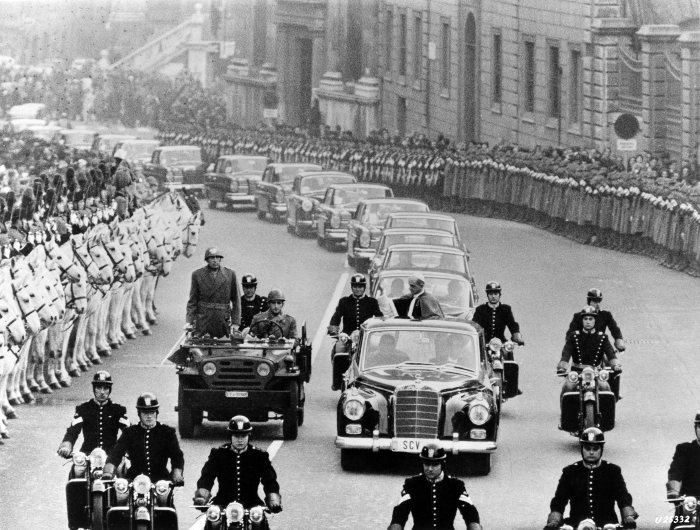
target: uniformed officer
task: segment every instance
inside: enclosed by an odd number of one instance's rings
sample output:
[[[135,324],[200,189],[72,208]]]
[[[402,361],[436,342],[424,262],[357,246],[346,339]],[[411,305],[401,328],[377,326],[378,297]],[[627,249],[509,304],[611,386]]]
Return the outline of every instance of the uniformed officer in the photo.
[[[81,404],[76,407],[73,420],[67,430],[57,452],[61,457],[69,458],[73,450],[74,445],[82,430],[83,436],[83,444],[80,450],[88,455],[97,446],[109,452],[116,443],[119,430],[123,431],[130,425],[125,407],[111,401],[110,396],[113,383],[111,375],[107,371],[101,370],[94,375],[92,383],[94,398]]]
[[[267,296],[269,307],[267,311],[254,315],[249,330],[252,330],[252,334],[260,338],[266,338],[269,336],[279,337],[280,329],[269,322],[274,322],[280,326],[282,330],[282,334],[284,338],[297,338],[297,327],[295,318],[290,315],[286,314],[282,311],[285,301],[285,297],[282,291],[278,289],[272,289]],[[257,326],[257,322],[264,322]]]
[[[592,288],[587,293],[587,305],[595,308],[598,314],[596,321],[596,330],[605,333],[609,329],[614,341],[615,346],[618,351],[624,351],[626,347],[621,331],[611,312],[606,310],[602,310],[600,306],[603,298],[602,291],[596,288]],[[573,315],[567,333],[567,337],[576,330],[582,328],[581,316],[579,312]]]
[[[485,290],[489,301],[476,307],[472,320],[477,323],[484,329],[485,340],[487,344],[494,337],[499,338],[502,342],[506,342],[505,333],[505,329],[508,328],[513,342],[524,346],[524,344],[519,325],[515,320],[512,311],[511,306],[500,302],[502,291],[500,283],[493,281],[487,283]]]
[[[446,454],[444,449],[433,443],[428,443],[422,449],[420,455],[423,467],[423,473],[407,479],[404,483],[399,503],[394,507],[391,522],[387,530],[402,530],[407,521],[409,514],[414,518],[413,530],[426,530],[431,529],[454,530],[454,521],[459,510],[467,526],[467,530],[481,530],[479,514],[466,491],[464,482],[445,473],[444,466]]]
[[[217,248],[211,247],[205,251],[205,259],[207,266],[192,272],[191,288],[187,306],[186,327],[201,335],[208,334],[213,337],[221,337],[228,336],[232,325],[238,328],[241,317],[240,300],[236,275],[233,270],[221,266],[222,254]]]
[[[635,520],[638,516],[632,505],[632,498],[627,489],[620,467],[603,460],[602,455],[605,441],[603,432],[595,427],[589,427],[581,433],[580,441],[582,460],[564,468],[554,496],[550,504],[550,513],[544,530],[559,528],[563,523],[576,527],[582,520],[592,519],[598,527],[608,524],[618,524],[618,519],[614,509],[616,502],[621,515],[624,528],[633,529],[637,527]],[[570,507],[569,517],[564,519],[563,515],[568,503]]]
[[[117,442],[113,449],[109,452],[103,475],[106,479],[112,478],[116,467],[127,452],[132,466],[126,471],[126,478],[132,481],[138,474],[145,474],[153,481],[170,479],[176,487],[184,484],[183,472],[184,466],[184,457],[175,430],[171,427],[164,425],[157,421],[159,406],[158,399],[153,393],[145,392],[138,397],[136,406],[140,422],[126,429]],[[167,467],[168,459],[173,470],[169,473]]]
[[[257,278],[251,274],[247,274],[242,277],[242,284],[243,296],[241,296],[241,321],[239,330],[249,327],[255,314],[263,312],[269,309],[267,298],[256,294],[257,282]]]
[[[695,415],[694,426],[696,439],[689,442],[682,443],[677,445],[675,451],[670,467],[668,471],[667,494],[669,499],[676,498],[683,495],[700,497],[700,411]]]
[[[263,503],[258,494],[258,486],[262,484],[266,497],[266,503],[271,512],[276,513],[282,511],[280,489],[275,472],[267,452],[259,449],[249,443],[252,427],[247,417],[238,414],[229,421],[230,442],[212,450],[202,469],[193,501],[195,505],[205,505],[211,497],[211,492],[215,479],[218,483],[218,491],[212,502],[216,505],[224,506],[231,502],[238,501],[247,509]]]
[[[336,334],[339,332],[341,320],[343,325],[342,332],[347,335],[351,335],[353,331],[360,329],[360,325],[366,320],[374,316],[383,316],[376,299],[365,294],[367,284],[365,276],[361,274],[356,274],[351,277],[350,283],[352,294],[348,296],[340,298],[334,313],[331,318],[328,328],[328,334]]]

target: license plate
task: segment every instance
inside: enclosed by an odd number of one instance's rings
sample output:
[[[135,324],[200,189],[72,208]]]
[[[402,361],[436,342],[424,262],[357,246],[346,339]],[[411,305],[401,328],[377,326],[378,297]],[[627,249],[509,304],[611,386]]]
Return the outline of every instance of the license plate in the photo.
[[[430,440],[413,439],[401,438],[397,438],[392,441],[392,450],[398,452],[418,453],[421,451],[422,445]]]
[[[225,397],[230,398],[247,398],[248,396],[248,392],[246,391],[226,391],[225,393]]]

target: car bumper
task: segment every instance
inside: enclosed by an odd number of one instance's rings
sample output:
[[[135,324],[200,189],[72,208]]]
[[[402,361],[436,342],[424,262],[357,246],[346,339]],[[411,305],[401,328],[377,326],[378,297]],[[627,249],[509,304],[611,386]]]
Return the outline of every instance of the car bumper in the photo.
[[[289,391],[256,390],[239,390],[233,391],[237,397],[227,397],[227,391],[221,390],[195,389],[183,389],[184,405],[191,407],[204,410],[236,411],[241,410],[249,411],[254,410],[280,410],[291,407]]]
[[[224,200],[233,206],[238,206],[253,207],[255,204],[255,199],[254,195],[247,194],[241,193],[233,193],[229,192],[224,194]]]
[[[324,237],[327,242],[334,244],[345,244],[347,240],[347,229],[342,228],[340,229],[326,229],[324,233]]]
[[[400,440],[396,438],[381,438],[377,436],[372,438],[347,436],[337,436],[335,442],[336,447],[344,449],[371,450],[375,452],[382,451],[404,452],[411,453],[418,453],[420,449],[413,450],[400,448]],[[443,448],[446,452],[454,454],[467,453],[491,453],[496,451],[497,445],[495,441],[481,441],[449,440],[435,439],[425,440],[421,439],[420,442],[425,442],[429,441],[438,445]]]
[[[172,192],[177,191],[184,189],[189,191],[191,190],[195,190],[203,192],[204,190],[204,184],[187,184],[171,182],[165,182],[162,186]]]
[[[296,226],[298,230],[307,232],[312,230],[315,229],[315,223],[313,220],[307,219],[298,219],[297,217],[296,222]]]
[[[373,259],[376,254],[376,249],[371,248],[354,247],[354,257],[357,259],[364,259],[370,261]]]
[[[269,203],[268,211],[270,212],[274,212],[278,214],[286,214],[288,209],[286,203],[278,203],[273,202]]]

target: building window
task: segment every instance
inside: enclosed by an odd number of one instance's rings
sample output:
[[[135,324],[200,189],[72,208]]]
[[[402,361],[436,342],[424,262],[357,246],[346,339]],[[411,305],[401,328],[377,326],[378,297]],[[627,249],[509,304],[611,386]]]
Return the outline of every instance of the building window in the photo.
[[[502,37],[500,33],[493,34],[492,65],[493,65],[492,80],[492,93],[493,103],[496,104],[501,103],[502,99]]]
[[[416,79],[420,78],[422,71],[423,36],[422,33],[422,19],[420,14],[416,14],[414,21],[414,39],[413,62],[413,75]]]
[[[407,40],[407,18],[406,14],[400,14],[400,26],[399,59],[399,76],[406,76]]]
[[[442,34],[441,79],[441,88],[444,90],[448,90],[450,86],[450,27],[449,23],[442,23]]]
[[[388,74],[390,74],[392,67],[392,51],[393,29],[393,13],[391,10],[387,10],[386,17],[385,54],[386,63],[385,64],[385,69]]]
[[[532,41],[525,41],[525,74],[524,78],[525,82],[525,94],[524,103],[525,111],[530,112],[534,112],[535,108],[535,88],[536,74],[535,51],[535,43]]]
[[[581,119],[581,97],[582,89],[581,80],[581,54],[580,50],[572,50],[570,60],[570,78],[569,119],[570,123],[580,123]]]
[[[555,118],[560,117],[561,89],[560,51],[558,46],[549,46],[549,89],[548,93],[549,107],[549,116]]]

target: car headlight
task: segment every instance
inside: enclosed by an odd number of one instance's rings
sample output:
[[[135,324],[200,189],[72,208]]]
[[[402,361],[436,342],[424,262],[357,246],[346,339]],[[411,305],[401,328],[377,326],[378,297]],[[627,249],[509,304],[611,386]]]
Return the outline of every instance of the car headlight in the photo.
[[[335,214],[331,216],[330,221],[330,227],[336,229],[340,227],[341,223],[340,217],[339,216]]]
[[[692,512],[696,510],[697,508],[697,498],[693,496],[688,496],[684,499],[683,503],[683,507],[686,512]]]
[[[344,414],[349,420],[353,421],[357,421],[362,418],[365,412],[365,406],[363,402],[358,399],[349,399],[344,403],[343,410]]]
[[[302,211],[309,212],[313,209],[313,204],[311,200],[307,199],[304,199],[301,204]]]
[[[261,506],[253,506],[249,511],[249,515],[250,521],[257,524],[263,521],[264,515],[264,508]]]
[[[230,185],[230,192],[234,192],[234,193],[239,191],[239,182],[236,180],[231,180]]]
[[[240,503],[236,502],[229,503],[226,508],[226,516],[228,524],[235,523],[239,523],[243,520],[244,514],[244,508]]]
[[[211,522],[216,522],[220,520],[221,514],[221,510],[219,506],[215,505],[211,505],[207,510],[206,515],[206,519]]]
[[[126,494],[126,493],[128,489],[128,483],[127,479],[123,478],[117,478],[114,482],[113,486],[115,490],[118,494]]]
[[[468,415],[471,422],[475,425],[480,426],[485,424],[489,420],[491,415],[487,406],[481,403],[478,403],[470,405]]]
[[[284,202],[285,195],[283,190],[280,189],[279,191],[278,189],[275,195],[275,202],[280,203]]]
[[[133,489],[137,494],[144,495],[148,493],[151,487],[151,482],[148,476],[144,475],[138,475],[133,482]]]
[[[269,364],[263,362],[263,363],[258,364],[256,371],[259,376],[264,377],[268,376],[270,373],[271,369]]]
[[[202,367],[202,372],[207,376],[213,376],[216,372],[216,366],[215,364],[211,362],[206,362]]]
[[[100,468],[104,467],[107,457],[106,452],[102,449],[98,447],[98,448],[93,449],[89,456],[91,468]]]
[[[568,374],[567,378],[570,383],[575,384],[578,382],[579,377],[577,372],[573,372],[573,371]]]
[[[168,481],[164,480],[160,480],[156,482],[155,489],[157,494],[159,495],[163,495],[169,492],[170,488]]]
[[[369,232],[365,231],[364,231],[360,234],[359,241],[359,245],[362,247],[369,247],[371,238]]]
[[[72,462],[73,460],[73,465],[80,467],[87,465],[86,464],[86,456],[84,453],[80,452],[75,452],[73,455]]]

